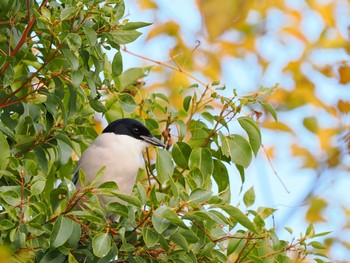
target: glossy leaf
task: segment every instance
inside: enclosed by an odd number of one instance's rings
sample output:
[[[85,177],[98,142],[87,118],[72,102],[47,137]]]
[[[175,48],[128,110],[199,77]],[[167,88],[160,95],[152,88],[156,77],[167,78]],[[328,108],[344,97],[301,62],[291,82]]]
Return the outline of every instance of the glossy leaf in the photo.
[[[97,39],[97,35],[95,31],[90,27],[84,26],[82,27],[86,36],[88,42],[91,47],[94,47],[96,44]]]
[[[125,31],[116,31],[112,32],[112,36],[113,36],[115,41],[119,44],[122,45],[127,44],[136,40],[141,34],[141,33],[135,30],[127,30]]]
[[[74,222],[70,219],[64,216],[59,216],[54,225],[51,235],[50,241],[51,247],[56,248],[61,246],[68,240],[71,235],[73,231],[73,226]]]
[[[7,141],[5,136],[4,136],[2,132],[0,132],[0,149],[1,147],[0,156],[0,170],[5,169],[7,165],[9,160],[8,159],[10,156],[10,149]]]
[[[249,142],[253,152],[255,155],[256,156],[258,152],[261,145],[261,135],[260,130],[257,124],[250,118],[244,117],[242,117],[238,119],[238,120],[241,126],[246,132],[249,138]]]
[[[226,166],[220,161],[216,159],[213,160],[214,168],[213,173],[213,177],[218,186],[218,189],[220,193],[229,187],[229,175]]]
[[[156,164],[157,177],[160,182],[163,183],[165,182],[172,176],[174,168],[173,162],[171,156],[171,155],[168,151],[161,149],[159,149],[157,153]]]
[[[114,55],[112,63],[112,72],[113,76],[118,76],[122,74],[123,69],[123,65],[122,56],[120,52],[118,52]]]
[[[236,207],[227,205],[224,205],[225,206],[219,206],[226,212],[235,220],[240,224],[249,230],[255,233],[257,233],[253,224],[245,214],[240,210]]]
[[[250,187],[244,195],[243,198],[244,204],[248,207],[254,204],[255,200],[255,194],[254,187]]]
[[[197,168],[201,171],[204,176],[206,177],[211,175],[213,171],[213,162],[211,154],[209,150],[204,148],[196,148],[194,149],[193,149],[189,158],[189,166],[191,170]]]
[[[143,239],[145,243],[148,248],[152,247],[157,244],[158,240],[159,242],[159,237],[158,233],[148,226],[144,226],[142,230],[143,238]]]
[[[220,137],[222,145],[222,149],[223,153],[227,156],[230,156],[232,162],[238,165],[240,165],[246,168],[248,167],[252,159],[252,155],[250,146],[248,142],[241,136],[237,134],[228,136],[224,136],[221,132]]]
[[[111,245],[112,241],[110,235],[107,233],[100,233],[96,235],[95,236],[92,240],[92,248],[94,255],[95,255],[100,258],[104,257],[107,255],[111,248]]]
[[[189,157],[190,157],[192,149],[187,143],[183,142],[178,142],[173,146],[172,151],[172,153],[171,153],[175,163],[180,167],[184,169],[186,169],[188,166]]]

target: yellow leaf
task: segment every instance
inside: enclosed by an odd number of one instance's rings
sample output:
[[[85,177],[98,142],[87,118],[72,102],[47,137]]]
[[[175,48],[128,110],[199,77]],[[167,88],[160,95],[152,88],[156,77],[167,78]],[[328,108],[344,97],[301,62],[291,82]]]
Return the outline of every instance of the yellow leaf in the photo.
[[[158,5],[154,2],[156,1],[150,0],[140,0],[139,3],[140,7],[143,9],[154,9],[158,8]]]
[[[295,28],[290,27],[287,27],[283,28],[283,31],[291,35],[304,42],[305,43],[309,41],[307,39],[301,31]]]
[[[214,1],[210,0],[199,0],[198,3],[199,9],[201,13],[207,30],[210,38],[214,39],[218,37],[228,30],[232,28],[237,24],[243,20],[244,20],[249,10],[250,5],[250,1],[244,0],[226,1],[228,0],[218,0]]]
[[[265,150],[267,156],[271,159],[273,159],[275,156],[275,147],[273,146],[267,148],[266,146],[265,148],[266,152]]]
[[[303,165],[302,166],[303,168],[307,168],[316,169],[318,166],[318,162],[315,158],[310,151],[305,148],[300,146],[297,144],[293,144],[291,147],[291,151],[293,156],[302,157],[303,161]]]
[[[93,121],[94,125],[95,123],[94,128],[98,134],[102,133],[103,129],[104,129],[103,126],[102,122],[103,121],[99,120],[94,119]]]
[[[313,198],[311,201],[310,207],[307,212],[306,215],[306,220],[309,222],[324,222],[326,221],[322,214],[323,210],[327,207],[328,203],[323,199]]]
[[[264,123],[263,121],[262,127],[273,130],[276,130],[284,132],[288,132],[294,134],[294,131],[287,125],[281,122],[274,122],[276,121],[271,122],[269,121],[265,121]]]
[[[341,153],[340,149],[336,147],[332,147],[331,149],[327,151],[327,155],[328,155],[327,159],[327,163],[329,167],[335,167],[340,164],[340,161]]]
[[[149,40],[153,38],[163,34],[171,36],[179,36],[179,31],[180,27],[179,26],[176,22],[172,21],[169,21],[163,24],[159,25],[158,25],[151,30],[148,34],[147,36],[147,40]]]
[[[319,141],[320,146],[322,150],[328,151],[332,146],[332,142],[334,138],[335,135],[338,134],[338,130],[336,129],[327,128],[323,129],[319,129],[317,133]]]

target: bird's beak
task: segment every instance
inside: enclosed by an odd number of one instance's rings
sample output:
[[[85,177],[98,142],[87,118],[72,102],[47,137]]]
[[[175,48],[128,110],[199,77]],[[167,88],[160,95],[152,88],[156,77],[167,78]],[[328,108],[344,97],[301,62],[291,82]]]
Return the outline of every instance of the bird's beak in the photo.
[[[160,141],[160,140],[153,136],[142,136],[144,135],[140,136],[143,140],[150,144],[154,145],[155,146],[165,147],[164,143]]]

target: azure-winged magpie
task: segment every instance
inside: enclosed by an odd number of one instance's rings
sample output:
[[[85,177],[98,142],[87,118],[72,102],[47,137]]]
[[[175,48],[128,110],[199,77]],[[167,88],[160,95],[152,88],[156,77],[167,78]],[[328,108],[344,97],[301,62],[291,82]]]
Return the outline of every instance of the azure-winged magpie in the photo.
[[[160,140],[153,136],[147,128],[143,124],[136,120],[128,118],[123,118],[110,123],[88,148],[84,152],[79,160],[77,168],[72,181],[77,184],[77,188],[81,187],[78,181],[79,169],[82,169],[85,175],[85,183],[93,181],[99,171],[104,167],[102,178],[99,184],[109,181],[115,181],[118,185],[120,193],[131,194],[134,186],[139,166],[139,159],[142,152],[146,147],[151,145],[165,147],[165,146]],[[110,202],[121,201],[115,198],[99,197],[103,206]],[[111,214],[110,218],[114,221],[118,221],[119,217]]]

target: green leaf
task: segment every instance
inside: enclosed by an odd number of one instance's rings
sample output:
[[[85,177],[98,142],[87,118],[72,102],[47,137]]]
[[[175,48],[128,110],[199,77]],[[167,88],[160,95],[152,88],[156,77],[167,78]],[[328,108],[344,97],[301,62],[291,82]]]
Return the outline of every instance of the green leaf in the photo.
[[[122,56],[120,51],[118,51],[114,56],[112,63],[112,72],[113,76],[118,76],[122,74],[123,69],[123,65]]]
[[[326,249],[327,247],[323,244],[317,241],[313,241],[308,244],[317,249]]]
[[[3,231],[11,229],[15,227],[15,224],[9,220],[7,219],[3,219],[1,220],[0,221],[0,231]]]
[[[275,84],[275,85],[271,87],[259,86],[259,91],[263,94],[270,95],[277,89],[279,85],[277,84]]]
[[[66,41],[70,49],[70,50],[74,52],[79,50],[81,46],[82,42],[81,38],[78,34],[74,33],[69,33],[66,38]]]
[[[110,34],[113,36],[115,42],[121,45],[124,45],[132,42],[136,40],[142,33],[139,32],[135,30],[128,30],[124,31],[114,31]]]
[[[57,250],[50,250],[46,253],[44,255],[40,260],[39,263],[61,263],[65,262],[66,256],[60,252],[60,251],[56,249]]]
[[[126,93],[121,93],[123,94],[119,94],[118,98],[119,102],[119,104],[125,112],[130,113],[136,112],[135,111],[138,105],[136,103],[134,99],[131,95]]]
[[[155,214],[158,213],[163,217],[171,222],[172,224],[184,227],[186,228],[182,221],[178,216],[175,211],[174,211],[168,207],[160,207],[154,212]]]
[[[130,195],[124,194],[119,192],[114,194],[120,199],[128,203],[129,204],[130,204],[137,207],[141,207],[141,202],[137,197]]]
[[[73,146],[71,141],[67,134],[63,131],[58,131],[58,132],[54,134],[54,138],[63,142],[69,146],[73,149]]]
[[[104,113],[104,112],[108,111],[107,110],[104,104],[98,100],[96,99],[90,99],[89,101],[91,106],[95,111]]]
[[[215,159],[213,160],[214,164],[213,177],[218,186],[219,193],[225,190],[229,187],[229,177],[228,172],[226,166],[219,160]]]
[[[274,108],[270,103],[266,102],[259,101],[260,104],[267,110],[268,110],[276,122],[278,121],[276,110]]]
[[[175,163],[181,168],[186,169],[188,166],[189,157],[190,157],[192,149],[191,146],[184,142],[178,142],[173,146],[172,151],[172,156],[174,160]]]
[[[144,225],[143,230],[142,228],[143,239],[145,243],[148,248],[153,247],[158,242],[159,238],[159,237],[158,233],[147,225]]]
[[[189,249],[188,243],[185,237],[179,233],[177,232],[175,233],[174,234],[170,236],[170,240],[174,242],[174,243],[179,245],[181,247],[187,252]]]
[[[92,240],[92,247],[94,255],[95,255],[100,258],[104,257],[107,255],[111,248],[112,241],[110,235],[107,233],[98,233]]]
[[[172,175],[173,173],[174,167],[171,155],[168,151],[162,149],[158,149],[156,160],[156,165],[157,177],[161,183],[165,183]]]
[[[116,20],[120,20],[124,15],[125,11],[125,5],[124,1],[116,1],[116,6],[115,4],[114,10],[115,14],[114,12],[115,18]]]
[[[75,54],[70,50],[68,49],[62,49],[62,52],[67,61],[71,67],[72,70],[74,71],[78,70],[79,66],[79,61]]]
[[[71,6],[71,7],[64,8],[61,12],[60,14],[60,18],[61,20],[65,20],[73,18],[75,15],[75,14],[80,10],[76,7]]]
[[[32,195],[37,195],[41,194],[45,187],[46,182],[43,180],[39,180],[35,182],[34,182],[31,187],[30,190]]]
[[[68,218],[61,215],[57,218],[57,219],[53,227],[50,239],[50,243],[51,247],[56,248],[61,246],[68,240],[71,235],[73,231],[73,227],[74,221]]]
[[[9,160],[8,159],[10,156],[10,148],[5,136],[4,135],[1,131],[0,134],[0,170],[5,170],[5,169],[7,166]]]
[[[293,233],[293,229],[289,227],[284,227],[292,236]]]
[[[8,204],[12,206],[16,206],[20,204],[21,203],[21,199],[19,193],[17,191],[11,190],[3,191],[1,188],[0,193],[0,197]],[[5,185],[4,187],[6,187]]]
[[[246,132],[249,138],[249,142],[253,152],[255,155],[256,156],[261,145],[261,141],[262,141],[261,137],[261,133],[259,128],[257,124],[250,118],[246,117],[241,117],[239,118],[238,119],[239,123],[241,126]]]
[[[126,218],[128,217],[129,210],[128,210],[127,206],[121,204],[117,202],[109,202],[106,207],[106,210],[119,215]]]
[[[139,79],[145,77],[148,73],[148,69],[144,68],[131,68],[123,72],[123,74],[119,76],[120,86],[121,84],[121,89],[124,89],[134,84]]]
[[[84,75],[81,69],[80,70],[74,71],[71,72],[71,77],[73,86],[76,87],[80,86],[81,82],[83,81]],[[76,104],[76,101],[75,102]]]
[[[309,238],[313,238],[315,234],[314,225],[315,224],[311,223],[306,230],[305,235],[309,237]]]
[[[159,207],[154,213],[152,217],[152,223],[154,227],[155,230],[160,234],[162,234],[171,224],[171,222],[163,217],[157,213],[155,212],[159,209],[163,207]]]
[[[165,230],[172,224],[179,227],[187,229],[187,227],[178,216],[175,211],[174,211],[168,207],[159,207],[159,208],[155,210],[153,215],[152,218],[152,222],[156,231],[161,234],[164,230]]]
[[[212,156],[209,150],[210,149],[202,148],[195,148],[191,153],[190,157],[189,158],[189,166],[191,170],[196,168],[197,166],[202,173],[205,177],[207,177],[211,175],[213,171],[213,163]]]
[[[222,209],[227,213],[236,221],[243,226],[249,230],[255,233],[256,233],[256,231],[254,225],[249,219],[241,210],[236,207],[229,205],[221,205],[223,206],[218,206]]]
[[[252,159],[252,155],[250,146],[246,139],[245,139],[241,136],[237,134],[226,136],[225,136],[221,133],[219,133],[220,139],[221,139],[222,149],[223,154],[231,157],[231,161],[236,164],[242,166],[246,168],[248,167]]]
[[[69,247],[76,248],[78,247],[81,236],[81,227],[79,223],[73,221],[73,229],[72,233],[67,242],[67,246]]]
[[[83,26],[82,29],[83,27],[84,32],[90,46],[93,47],[96,45],[97,37],[97,35],[94,29],[90,27]]]
[[[332,233],[332,231],[328,231],[326,232],[322,232],[314,235],[314,237],[319,237],[327,235],[331,233]]]
[[[254,187],[250,187],[252,188],[249,188],[247,192],[244,194],[243,198],[244,204],[248,207],[254,204],[255,200],[255,194]]]
[[[210,197],[212,196],[213,192],[208,190],[205,190],[197,188],[198,189],[193,190],[190,195],[188,202],[202,203],[209,200]]]
[[[1,122],[0,125],[0,131],[2,131],[7,137],[13,141],[15,141],[15,136],[11,130],[8,127],[4,126]],[[1,144],[1,140],[0,138],[0,142]],[[0,136],[4,136],[2,135],[0,135]],[[1,157],[1,152],[0,155]],[[1,148],[2,150],[2,147]]]
[[[315,134],[317,134],[318,130],[319,130],[319,126],[317,118],[314,116],[310,116],[312,117],[305,117],[303,120],[303,124],[306,129]]]
[[[120,26],[121,29],[126,30],[133,30],[145,27],[151,25],[152,25],[152,23],[142,22],[128,22],[127,24],[123,25]]]
[[[192,99],[192,96],[188,95],[190,96],[186,96],[183,101],[183,107],[186,112],[189,110],[190,103]]]

